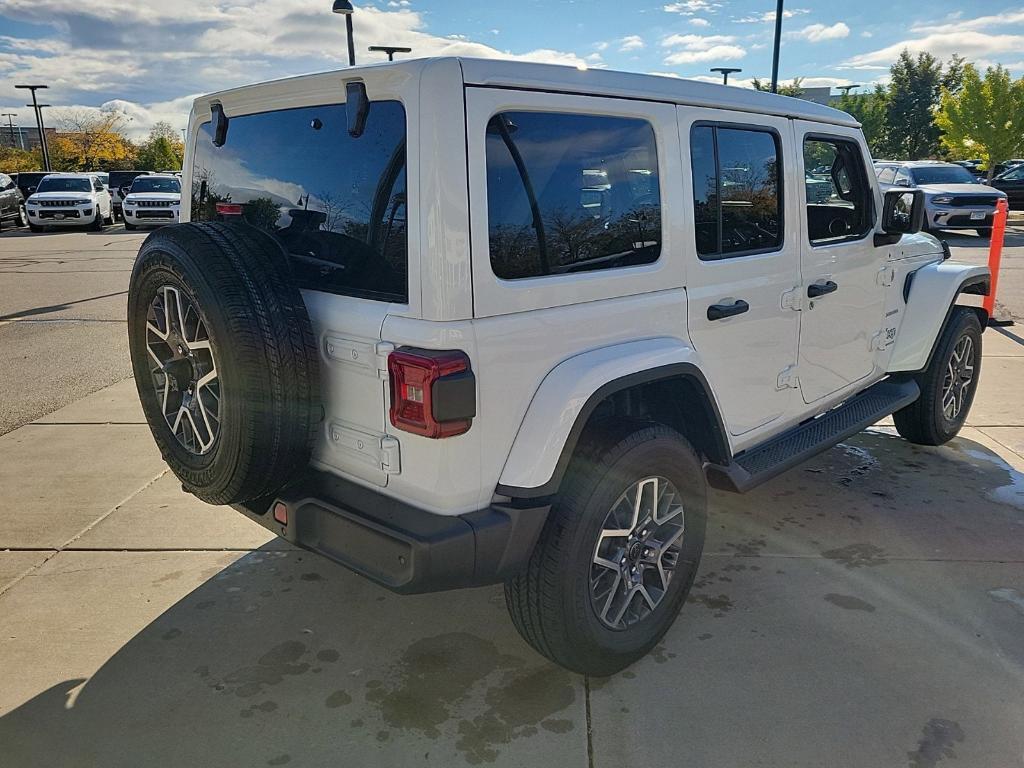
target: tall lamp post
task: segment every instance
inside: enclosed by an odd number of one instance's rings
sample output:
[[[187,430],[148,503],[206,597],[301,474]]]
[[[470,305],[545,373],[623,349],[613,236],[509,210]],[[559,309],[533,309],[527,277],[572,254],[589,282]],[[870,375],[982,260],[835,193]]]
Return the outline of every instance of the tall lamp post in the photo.
[[[723,77],[722,85],[727,85],[729,76],[732,73],[737,73],[742,72],[742,68],[722,67],[716,67],[709,70],[712,72],[721,73]]]
[[[393,46],[369,46],[367,50],[377,52],[385,52],[388,57],[388,62],[393,61],[395,53],[410,53],[413,49],[409,47]]]
[[[13,122],[13,117],[18,115],[15,113],[1,113],[0,117],[8,117],[11,146],[13,149],[16,145],[15,142],[15,138]]]
[[[784,12],[783,8],[784,4],[784,0],[777,0],[777,7],[775,19],[774,44],[771,89],[771,93],[778,93],[778,75],[780,51],[782,23]]]
[[[36,116],[37,126],[39,132],[44,166],[44,170],[51,171],[51,167],[41,108],[48,105],[39,105],[37,100],[36,91],[40,89],[47,89],[48,85],[16,85],[15,88],[22,89],[27,89],[31,91],[33,104],[27,105],[33,107]]]
[[[337,14],[345,15],[346,25],[349,63],[350,67],[355,65],[355,49],[354,45],[352,16],[354,9],[350,0],[334,0],[332,11]]]
[[[843,92],[843,96],[847,96],[852,89],[859,87],[859,84],[851,84],[849,85],[837,86],[836,89]]]

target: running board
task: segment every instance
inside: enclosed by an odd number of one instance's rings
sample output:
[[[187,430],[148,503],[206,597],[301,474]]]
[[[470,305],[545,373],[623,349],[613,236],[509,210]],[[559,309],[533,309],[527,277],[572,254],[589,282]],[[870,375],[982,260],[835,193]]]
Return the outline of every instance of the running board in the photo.
[[[729,465],[706,464],[705,471],[709,484],[718,489],[736,492],[745,492],[801,463],[917,400],[920,394],[918,384],[913,379],[901,380],[885,379],[854,396],[839,406],[735,456]]]

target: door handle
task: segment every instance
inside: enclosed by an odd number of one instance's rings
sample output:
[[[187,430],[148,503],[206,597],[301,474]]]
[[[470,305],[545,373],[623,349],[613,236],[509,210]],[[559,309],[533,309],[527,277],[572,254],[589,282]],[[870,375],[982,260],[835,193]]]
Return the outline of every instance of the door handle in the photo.
[[[707,316],[708,320],[713,321],[735,316],[749,311],[749,304],[743,300],[737,300],[731,304],[714,304],[709,306],[707,310]]]
[[[808,286],[807,291],[808,298],[817,298],[837,291],[838,285],[833,281],[829,280],[824,283],[815,283]]]

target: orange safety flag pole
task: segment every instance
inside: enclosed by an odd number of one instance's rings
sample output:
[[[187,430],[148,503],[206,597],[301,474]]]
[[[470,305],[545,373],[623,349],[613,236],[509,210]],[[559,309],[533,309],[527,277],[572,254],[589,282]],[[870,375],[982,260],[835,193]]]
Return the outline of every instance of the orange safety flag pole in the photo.
[[[1008,211],[1008,204],[1006,198],[1001,198],[997,201],[990,241],[989,266],[991,277],[989,294],[984,298],[983,305],[991,323],[994,316],[996,293]]]

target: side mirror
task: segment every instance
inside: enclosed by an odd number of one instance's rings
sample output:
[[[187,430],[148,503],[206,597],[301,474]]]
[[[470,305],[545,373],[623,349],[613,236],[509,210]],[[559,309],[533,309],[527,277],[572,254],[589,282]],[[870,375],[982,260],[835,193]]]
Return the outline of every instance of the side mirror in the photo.
[[[875,234],[875,245],[895,244],[904,234],[918,233],[923,227],[925,210],[923,190],[892,189],[885,192],[883,199],[882,226],[883,234]]]

